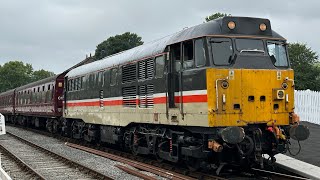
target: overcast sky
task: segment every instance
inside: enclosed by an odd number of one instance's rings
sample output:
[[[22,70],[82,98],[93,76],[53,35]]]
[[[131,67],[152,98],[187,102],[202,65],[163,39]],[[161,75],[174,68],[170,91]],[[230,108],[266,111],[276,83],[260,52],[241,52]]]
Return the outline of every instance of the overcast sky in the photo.
[[[136,33],[141,36],[144,42],[150,41],[198,24],[202,23],[205,17],[216,12],[222,12],[238,16],[249,16],[267,18],[271,21],[272,28],[291,42],[300,42],[305,43],[319,54],[320,50],[319,26],[320,22],[320,0],[312,0],[305,1],[297,0],[289,0],[285,1],[275,0],[262,1],[250,0],[238,1],[228,0],[125,0],[110,1],[106,0],[0,0],[0,64],[13,60],[18,60],[32,64],[35,70],[43,69],[59,73],[84,59],[86,54],[93,53],[98,44],[109,37],[129,31]]]

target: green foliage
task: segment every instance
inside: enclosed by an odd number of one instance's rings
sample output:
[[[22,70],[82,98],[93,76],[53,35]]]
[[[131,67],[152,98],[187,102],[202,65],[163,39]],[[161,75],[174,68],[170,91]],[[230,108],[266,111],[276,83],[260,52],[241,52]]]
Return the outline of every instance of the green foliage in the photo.
[[[95,51],[95,57],[98,61],[99,60],[107,56],[123,51],[130,49],[143,44],[142,39],[141,37],[134,33],[127,32],[123,34],[110,37],[109,38],[98,45]]]
[[[19,61],[11,61],[6,63],[2,66],[0,66],[0,92],[2,92],[19,87],[34,81],[54,75],[52,72],[44,71],[46,70],[33,71],[33,69],[32,65],[27,63],[25,65],[23,62]]]
[[[50,77],[56,75],[52,72],[48,71],[41,69],[42,70],[34,71],[32,74],[32,81],[36,81]]]
[[[218,13],[215,13],[205,18],[205,21],[208,22],[212,20],[213,20],[223,17],[227,16],[231,16],[231,14],[229,14],[217,12]]]
[[[23,62],[17,61],[12,61],[7,63],[6,63],[1,67],[0,72],[0,91],[4,91],[18,87],[23,85],[31,81],[33,68],[32,68],[31,64],[24,64]]]
[[[295,88],[301,90],[309,89],[312,90],[320,91],[320,68],[317,63],[318,63],[318,55],[310,48],[305,44],[297,43],[291,43],[288,47],[289,55],[291,66],[294,70],[295,74]]]

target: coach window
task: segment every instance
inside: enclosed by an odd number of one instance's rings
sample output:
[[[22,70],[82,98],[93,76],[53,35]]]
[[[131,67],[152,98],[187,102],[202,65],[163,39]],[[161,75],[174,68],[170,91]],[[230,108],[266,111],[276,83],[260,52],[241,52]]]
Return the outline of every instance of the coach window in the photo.
[[[156,72],[155,77],[158,78],[162,78],[164,73],[164,67],[165,65],[164,56],[158,56],[160,57],[156,57]]]
[[[113,68],[111,71],[111,74],[110,85],[113,86],[116,84],[117,76],[117,70],[118,72],[117,68]]]
[[[213,60],[215,65],[229,65],[231,61],[233,53],[232,43],[231,39],[227,38],[214,38],[210,40],[212,53],[213,55]]]
[[[201,67],[206,65],[205,51],[203,43],[203,39],[196,39],[194,45],[195,43],[195,59],[196,67]]]
[[[189,41],[187,41],[183,43],[183,68],[185,69],[189,69],[194,67],[194,58],[193,45],[193,41],[191,40]]]

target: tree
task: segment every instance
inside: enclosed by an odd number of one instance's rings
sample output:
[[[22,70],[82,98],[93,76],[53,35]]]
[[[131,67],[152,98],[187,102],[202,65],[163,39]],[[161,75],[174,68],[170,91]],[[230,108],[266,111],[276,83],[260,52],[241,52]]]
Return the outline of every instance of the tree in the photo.
[[[32,76],[32,81],[36,81],[50,77],[56,75],[52,72],[48,71],[41,69],[42,70],[33,71]]]
[[[215,13],[211,15],[206,17],[205,20],[207,22],[212,21],[210,20],[214,20],[222,17],[228,16],[231,16],[231,14],[229,14],[217,12],[218,13]]]
[[[0,66],[0,92],[2,92],[22,86],[26,84],[46,78],[54,75],[54,73],[42,69],[37,71],[33,71],[33,69],[32,65],[27,63],[25,65],[23,62],[19,61],[11,61],[6,63],[2,66]]]
[[[99,60],[107,56],[123,51],[130,49],[143,44],[142,38],[138,36],[138,35],[134,33],[126,32],[127,33],[123,33],[123,34],[110,37],[109,38],[98,45],[95,51],[95,57],[98,61]]]
[[[288,49],[291,67],[294,69],[295,75],[295,88],[301,90],[309,89],[311,90],[315,90],[319,91],[320,89],[320,69],[318,65],[317,66],[318,59],[318,55],[310,48],[305,44],[297,43],[293,43],[289,44]]]
[[[12,61],[5,63],[0,69],[0,90],[1,92],[18,87],[28,83],[31,82],[31,78],[33,69],[31,64],[24,64],[23,62],[19,61]]]

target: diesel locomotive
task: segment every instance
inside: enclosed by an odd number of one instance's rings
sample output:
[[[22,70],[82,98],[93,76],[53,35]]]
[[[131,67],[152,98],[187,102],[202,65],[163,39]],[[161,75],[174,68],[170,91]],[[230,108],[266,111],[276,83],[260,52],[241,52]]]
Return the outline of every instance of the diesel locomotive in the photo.
[[[259,166],[263,167],[263,154],[268,154],[273,161],[276,153],[285,153],[290,139],[301,141],[307,139],[309,135],[308,128],[299,124],[299,118],[294,112],[294,75],[289,63],[286,39],[272,30],[269,19],[229,16],[198,25],[134,48],[76,68],[52,78],[28,85],[0,94],[6,101],[1,101],[0,112],[6,115],[11,121],[30,126],[43,127],[52,132],[91,142],[113,144],[136,155],[154,155],[159,161],[184,162],[192,169],[211,166],[220,170],[225,164]],[[41,104],[47,104],[51,113],[47,112]]]

